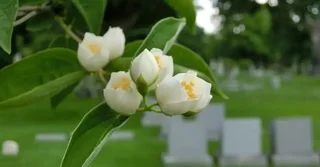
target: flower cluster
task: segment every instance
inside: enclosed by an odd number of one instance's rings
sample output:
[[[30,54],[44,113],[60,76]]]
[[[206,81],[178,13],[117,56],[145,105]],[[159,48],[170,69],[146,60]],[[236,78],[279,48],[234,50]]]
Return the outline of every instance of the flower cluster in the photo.
[[[125,37],[123,32],[121,28],[117,27],[112,28],[111,26],[108,31],[103,35],[105,36],[97,36],[91,33],[86,32],[83,41],[79,44],[78,51],[78,58],[80,63],[86,70],[94,72],[99,70],[105,66],[108,62],[122,55],[124,51],[125,45]]]
[[[212,98],[210,94],[211,88],[211,84],[198,77],[196,72],[190,70],[185,73],[180,73],[173,76],[174,68],[173,58],[163,53],[162,49],[154,48],[150,50],[145,49],[136,57],[132,61],[131,66],[128,72],[122,71],[111,73],[110,79],[104,90],[104,96],[107,103],[112,109],[124,115],[132,115],[138,110],[147,111],[151,109],[149,105],[144,108],[139,108],[142,101],[150,91],[155,91],[157,102],[163,114],[170,115],[178,115],[188,113],[197,113],[206,107]],[[111,28],[103,37],[97,37],[92,34],[86,33],[83,42],[79,44],[78,57],[81,64],[89,71],[97,71],[107,64],[111,60],[123,54],[125,39],[121,28]]]

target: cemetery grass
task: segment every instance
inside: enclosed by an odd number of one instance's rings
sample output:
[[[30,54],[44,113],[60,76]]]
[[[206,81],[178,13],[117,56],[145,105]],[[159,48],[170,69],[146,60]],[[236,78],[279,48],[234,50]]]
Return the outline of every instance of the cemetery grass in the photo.
[[[36,142],[34,139],[36,133],[60,132],[69,134],[77,124],[81,117],[94,106],[100,103],[101,99],[80,99],[72,95],[55,110],[50,109],[48,100],[39,101],[38,103],[21,108],[6,110],[0,112],[0,142],[7,140],[16,140],[20,145],[20,153],[18,157],[10,157],[0,156],[0,166],[7,167],[58,167],[68,142]],[[268,80],[260,80],[265,85],[264,89],[248,92],[227,92],[230,99],[226,101],[221,99],[215,99],[214,102],[226,102],[227,117],[261,117],[263,122],[263,149],[265,153],[269,151],[268,125],[270,120],[275,117],[290,116],[301,116],[303,115],[312,116],[314,124],[314,140],[315,150],[320,150],[320,114],[319,110],[320,106],[320,79],[305,77],[296,77],[291,81],[283,81],[282,87],[278,92],[270,88]],[[114,167],[162,167],[161,156],[166,149],[165,141],[158,140],[160,128],[141,128],[140,123],[141,113],[131,117],[129,121],[121,130],[131,130],[135,133],[135,137],[133,141],[109,141],[90,167],[103,167],[107,166]],[[210,143],[210,153],[214,154],[220,146],[216,143]]]

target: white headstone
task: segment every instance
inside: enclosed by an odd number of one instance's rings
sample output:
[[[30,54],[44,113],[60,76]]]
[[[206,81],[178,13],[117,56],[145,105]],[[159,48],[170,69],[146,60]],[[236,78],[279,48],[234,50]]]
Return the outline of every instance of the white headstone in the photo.
[[[163,114],[156,113],[152,112],[144,112],[144,114],[141,120],[141,124],[144,126],[161,126],[162,122],[162,121],[166,116]],[[147,103],[150,105],[156,102],[156,99],[154,97],[148,96],[147,99]],[[159,107],[155,107],[155,109],[159,110],[160,109]]]
[[[289,118],[281,118],[273,120],[271,126],[271,145],[273,154],[272,159],[273,163],[280,166],[285,165],[315,165],[320,163],[320,159],[318,154],[313,151],[313,143],[312,126],[311,117],[291,117]]]
[[[168,152],[163,155],[163,160],[165,165],[187,165],[208,166],[213,166],[213,160],[207,151],[208,147],[207,143],[206,130],[200,122],[194,121],[183,121],[178,121],[174,122],[170,128],[168,138]]]
[[[223,124],[225,117],[225,107],[224,103],[211,103],[201,112],[198,114],[197,115],[197,121],[201,123],[203,123],[207,130],[207,135],[210,141],[218,141],[221,137],[221,133]]]
[[[222,60],[219,60],[217,65],[217,69],[215,70],[218,72],[216,72],[218,76],[224,76],[225,74],[225,69],[224,64]]]
[[[161,125],[160,135],[160,139],[167,139],[169,133],[170,127],[171,125],[172,127],[173,122],[182,121],[183,121],[183,120],[182,116],[178,115],[176,116],[167,116],[163,117]]]
[[[221,147],[220,166],[245,165],[244,166],[248,165],[259,166],[267,166],[267,158],[262,154],[261,149],[261,122],[260,118],[240,118],[238,119],[226,119],[223,125],[222,139],[221,143],[222,145]]]
[[[109,139],[112,140],[117,140],[115,141],[122,140],[133,140],[134,136],[134,133],[131,131],[116,131],[112,133]]]
[[[9,156],[17,156],[19,153],[19,146],[17,142],[10,140],[6,140],[8,141],[4,141],[2,145],[2,155]]]
[[[277,76],[273,76],[272,78],[271,76],[271,82],[272,88],[277,90],[281,88],[281,77]]]
[[[239,75],[240,74],[240,70],[239,67],[235,66],[231,69],[229,76],[230,81],[231,80],[235,80]]]
[[[41,134],[36,134],[35,139],[37,141],[46,141],[51,142],[66,141],[68,140],[68,136],[64,133],[39,133]]]

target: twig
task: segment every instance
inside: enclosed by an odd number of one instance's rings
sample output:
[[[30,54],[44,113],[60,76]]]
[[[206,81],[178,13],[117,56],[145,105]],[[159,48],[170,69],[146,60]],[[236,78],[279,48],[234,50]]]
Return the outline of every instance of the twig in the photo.
[[[23,23],[33,17],[39,13],[37,11],[33,11],[31,12],[19,19],[14,22],[14,26],[17,26]]]
[[[62,19],[57,17],[56,20],[60,25],[62,29],[63,28],[68,35],[70,35],[70,37],[74,39],[76,42],[81,43],[81,39],[72,31],[70,27],[66,25]]]
[[[24,12],[35,11],[36,10],[41,11],[50,10],[50,7],[46,6],[46,4],[39,6],[24,6],[19,8],[19,12]]]

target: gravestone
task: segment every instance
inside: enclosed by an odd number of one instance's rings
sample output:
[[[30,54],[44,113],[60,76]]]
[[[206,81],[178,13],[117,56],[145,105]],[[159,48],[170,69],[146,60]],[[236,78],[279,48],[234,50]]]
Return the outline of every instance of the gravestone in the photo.
[[[40,134],[36,134],[35,139],[37,141],[41,141],[54,142],[63,141],[67,141],[68,139],[67,135],[63,133],[38,133]]]
[[[240,75],[240,71],[239,67],[235,66],[231,69],[229,76],[229,80],[234,80]]]
[[[320,162],[319,155],[313,151],[313,143],[312,126],[312,122],[310,117],[293,117],[289,118],[282,118],[276,119],[271,122],[271,146],[273,155],[272,156],[272,161],[275,166],[292,165],[300,166],[303,165],[319,165]]]
[[[208,153],[208,147],[207,143],[206,130],[201,123],[195,121],[191,121],[183,120],[181,121],[176,121],[172,122],[172,127],[171,125],[169,129],[168,142],[168,146],[167,153],[163,154],[162,158],[165,166],[202,166],[200,167],[209,166],[213,166],[213,161],[212,157]]]
[[[221,60],[219,60],[217,64],[217,67],[216,72],[218,76],[224,76],[225,75],[225,71],[224,62]]]
[[[235,165],[235,166],[239,165],[248,166],[267,166],[267,157],[261,153],[261,122],[260,118],[240,118],[238,119],[227,119],[224,121],[223,128],[220,154],[219,159],[220,166],[231,166]]]
[[[271,79],[271,84],[273,89],[277,90],[281,88],[281,77],[277,76],[272,76]]]
[[[172,126],[172,123],[175,122],[179,121],[183,121],[183,120],[182,116],[178,115],[174,116],[165,116],[163,117],[161,125],[160,134],[159,138],[162,139],[167,139],[169,132],[170,126]]]
[[[19,152],[19,146],[17,142],[10,140],[6,140],[8,141],[4,141],[2,145],[2,155],[7,156],[17,156]]]
[[[134,133],[131,131],[116,131],[112,133],[109,139],[109,140],[113,140],[117,141],[122,140],[133,140],[134,136]]]
[[[163,114],[156,113],[152,112],[144,112],[144,114],[141,120],[141,124],[144,126],[161,126],[162,122],[162,121],[166,116]],[[148,96],[147,98],[147,102],[148,104],[152,104],[157,101],[156,100],[154,97],[153,97]],[[155,109],[159,110],[159,107],[155,107]]]
[[[219,141],[219,140],[221,136],[222,127],[225,116],[225,105],[222,103],[211,103],[201,112],[198,115],[197,113],[196,121],[203,123],[205,127],[207,130],[207,136],[210,141]]]

